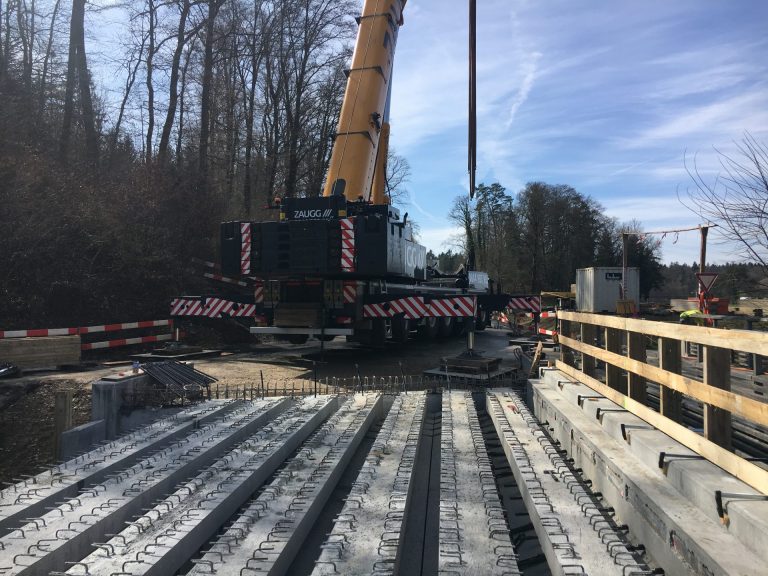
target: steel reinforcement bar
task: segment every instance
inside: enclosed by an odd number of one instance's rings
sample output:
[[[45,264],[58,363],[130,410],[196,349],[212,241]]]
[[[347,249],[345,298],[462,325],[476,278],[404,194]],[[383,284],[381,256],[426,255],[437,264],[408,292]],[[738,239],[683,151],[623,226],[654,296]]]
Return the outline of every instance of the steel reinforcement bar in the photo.
[[[442,401],[439,544],[439,575],[450,576],[477,574],[480,566],[483,573],[492,576],[520,575],[516,555],[511,541],[504,510],[497,491],[495,479],[472,397],[470,392],[455,391],[443,393]]]
[[[127,469],[117,472],[102,482],[57,505],[41,517],[33,519],[0,539],[0,550],[5,561],[0,568],[0,575],[41,574],[63,570],[67,561],[77,561],[92,552],[92,542],[104,542],[105,534],[121,532],[125,522],[138,515],[160,497],[164,497],[172,487],[202,467],[207,466],[234,445],[252,434],[290,406],[292,400],[283,398],[243,403],[223,420],[218,420],[196,430],[151,456],[142,459]]]
[[[642,559],[643,549],[635,547],[627,540],[626,527],[617,525],[613,518],[613,509],[601,503],[598,495],[589,489],[589,483],[577,475],[566,459],[566,455],[549,437],[518,395],[512,391],[491,391],[487,397],[487,407],[526,505],[551,571],[556,575],[625,576],[629,575],[640,576],[655,573]]]
[[[325,576],[331,574],[373,574],[379,576],[395,574],[402,532],[410,501],[412,475],[426,404],[426,393],[420,392],[396,397],[346,501],[345,505],[335,521],[334,528],[323,545],[323,550],[313,572],[313,576]]]
[[[196,567],[188,574],[197,575],[213,573],[222,576],[257,574],[283,575],[287,572],[357,448],[373,422],[377,418],[383,398],[375,393],[352,397],[302,448],[287,464],[259,496],[218,540],[202,558],[195,561]]]
[[[67,572],[74,575],[122,573],[134,576],[149,575],[160,576],[176,573],[217,531],[332,412],[337,404],[335,397],[307,398],[279,415],[266,426],[235,447],[213,464],[176,488],[174,492],[130,523],[128,527],[98,547],[95,551]]]
[[[223,417],[240,403],[233,400],[216,400],[202,403],[109,442],[96,449],[81,455],[0,491],[0,532],[5,533],[45,514],[45,510],[57,502],[77,495],[80,491],[100,483],[111,475],[128,468],[140,459],[148,456],[203,425]]]

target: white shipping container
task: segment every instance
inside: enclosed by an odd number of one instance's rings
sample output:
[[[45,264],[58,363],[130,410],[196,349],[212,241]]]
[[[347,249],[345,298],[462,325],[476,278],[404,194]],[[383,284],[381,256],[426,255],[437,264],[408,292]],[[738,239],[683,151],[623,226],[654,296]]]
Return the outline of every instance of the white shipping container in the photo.
[[[616,302],[621,299],[622,267],[594,267],[592,268],[577,269],[576,284],[576,303],[578,311],[587,312],[601,312],[616,313]],[[635,304],[639,306],[639,268],[630,267],[627,271],[627,293],[626,300],[634,300]]]

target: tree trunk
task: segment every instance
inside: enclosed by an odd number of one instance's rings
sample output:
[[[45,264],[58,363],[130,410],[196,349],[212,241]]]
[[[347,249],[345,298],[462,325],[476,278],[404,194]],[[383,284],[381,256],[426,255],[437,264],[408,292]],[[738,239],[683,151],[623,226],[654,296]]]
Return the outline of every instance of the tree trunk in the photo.
[[[186,40],[185,30],[187,18],[190,10],[190,5],[189,0],[183,0],[181,4],[181,10],[177,34],[177,44],[173,55],[170,80],[168,109],[162,131],[158,151],[158,158],[161,164],[167,160],[167,155],[169,143],[179,97],[178,90],[179,76],[181,60]]]
[[[176,164],[180,168],[183,156],[182,153],[184,121],[184,97],[186,89],[186,81],[187,73],[191,58],[193,44],[190,45],[186,55],[184,65],[181,71],[181,88],[179,94],[179,101],[178,105],[179,111],[179,116],[176,146]]]
[[[137,75],[139,65],[141,64],[145,40],[143,39],[136,58],[133,68],[129,69],[124,92],[114,130],[110,150],[111,154],[116,150],[120,134],[123,119],[125,114],[125,110],[130,96],[131,91]]]
[[[47,99],[46,95],[47,85],[46,86],[49,63],[51,58],[53,47],[54,35],[56,20],[60,6],[60,0],[56,0],[51,17],[50,29],[43,63],[43,67],[40,80],[38,110],[38,118],[42,118],[44,112]]]
[[[199,167],[198,184],[201,191],[207,191],[209,163],[208,159],[211,115],[211,86],[213,75],[213,48],[216,16],[223,0],[208,0],[208,16],[206,24],[206,33],[204,49],[203,72],[201,99],[200,132],[199,145]]]
[[[153,138],[155,118],[154,109],[153,63],[156,48],[155,43],[156,10],[154,0],[148,0],[148,14],[149,18],[148,41],[148,45],[146,61],[146,77],[148,121],[145,142],[145,161],[148,166],[151,164],[153,156]]]
[[[85,0],[73,0],[73,19],[76,24],[76,29],[77,40],[76,44],[77,64],[77,74],[79,83],[82,117],[86,138],[86,149],[89,160],[93,163],[98,163],[98,137],[95,127],[95,118],[91,94],[90,80],[85,49],[84,22],[85,8]],[[78,17],[75,19],[75,12]]]
[[[70,25],[70,35],[68,61],[66,82],[64,102],[62,132],[61,133],[59,154],[61,159],[65,160],[68,155],[68,151],[71,137],[72,123],[74,111],[74,93],[77,70],[76,66],[77,50],[77,22],[78,16],[84,17],[84,13],[80,15],[77,12],[79,6],[83,5],[83,0],[73,0],[73,7]]]

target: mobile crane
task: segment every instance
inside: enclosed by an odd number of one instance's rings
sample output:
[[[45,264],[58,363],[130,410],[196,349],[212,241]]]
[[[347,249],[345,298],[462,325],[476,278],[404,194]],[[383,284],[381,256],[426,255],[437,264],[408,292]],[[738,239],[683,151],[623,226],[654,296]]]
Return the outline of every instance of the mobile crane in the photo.
[[[402,217],[384,193],[389,134],[389,108],[394,54],[406,0],[366,0],[358,22],[359,28],[323,194],[317,197],[285,198],[279,204],[279,221],[222,223],[221,228],[221,271],[236,284],[253,286],[253,298],[185,297],[172,301],[173,316],[252,317],[257,325],[249,329],[254,334],[273,334],[301,344],[311,335],[325,341],[341,335],[352,341],[378,346],[388,339],[404,342],[414,330],[426,338],[445,337],[487,327],[491,312],[507,308],[511,295],[494,293],[487,273],[470,271],[444,275],[427,264],[426,249],[416,241],[407,212]],[[538,298],[529,296],[530,311],[538,312]]]

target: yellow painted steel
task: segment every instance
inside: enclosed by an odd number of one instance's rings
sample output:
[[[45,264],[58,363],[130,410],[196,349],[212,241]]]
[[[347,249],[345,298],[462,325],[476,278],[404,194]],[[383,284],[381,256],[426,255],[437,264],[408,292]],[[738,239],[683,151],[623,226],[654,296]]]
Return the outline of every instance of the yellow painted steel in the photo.
[[[402,23],[402,12],[407,0],[365,0],[352,62],[323,195],[343,194],[349,201],[356,201],[360,196],[367,198],[370,192],[376,165],[377,151],[383,124],[388,85],[391,79],[394,53],[399,27]],[[385,203],[380,196],[377,203]]]
[[[390,199],[386,193],[386,174],[387,160],[389,145],[390,125],[388,122],[384,122],[379,138],[379,143],[371,191],[371,203],[377,205],[390,204]]]

